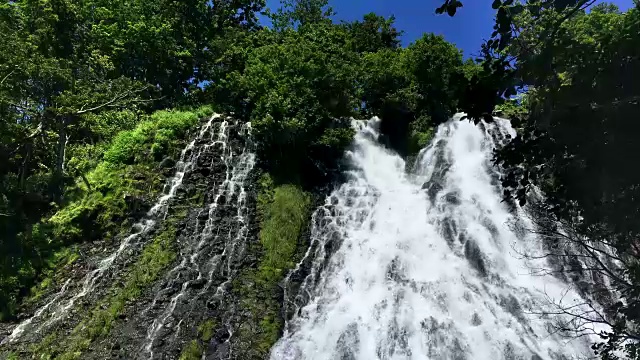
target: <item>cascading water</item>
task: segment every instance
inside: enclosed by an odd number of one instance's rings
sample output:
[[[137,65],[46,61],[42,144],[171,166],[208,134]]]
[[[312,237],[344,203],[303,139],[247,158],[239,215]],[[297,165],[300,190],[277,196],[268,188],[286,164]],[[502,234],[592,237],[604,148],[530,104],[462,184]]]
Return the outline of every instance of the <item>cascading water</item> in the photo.
[[[431,146],[420,153],[413,174],[406,174],[404,160],[378,143],[377,118],[365,123],[355,123],[359,128],[352,150],[346,155],[351,164],[350,180],[334,191],[314,214],[310,249],[295,271],[307,274],[301,284],[285,286],[285,312],[293,315],[286,325],[285,333],[272,350],[272,359],[539,359],[590,358],[590,338],[567,338],[553,326],[557,319],[548,312],[554,301],[570,305],[584,302],[569,285],[554,277],[532,275],[529,269],[546,266],[545,259],[528,259],[517,255],[541,246],[531,234],[508,225],[518,221],[517,208],[509,211],[501,199],[498,174],[490,162],[491,152],[500,140],[514,133],[506,120],[497,119],[495,123],[478,126],[466,121],[453,121],[440,126]]]
[[[31,334],[36,334],[64,318],[72,307],[80,300],[92,292],[100,282],[104,275],[114,267],[119,259],[133,246],[146,234],[153,229],[157,221],[165,218],[170,201],[182,184],[184,178],[197,162],[202,153],[193,151],[196,143],[205,140],[205,136],[214,123],[222,115],[214,114],[202,127],[197,137],[182,150],[179,160],[176,164],[175,174],[168,180],[164,188],[163,193],[141,221],[133,225],[131,234],[123,239],[118,248],[108,256],[97,263],[97,267],[86,274],[78,286],[74,286],[69,279],[53,299],[37,310],[32,317],[24,321],[14,328],[11,334],[3,340],[2,344],[10,343],[19,340],[27,329]]]
[[[210,146],[205,146],[202,151],[206,151],[211,147],[219,147],[220,159],[204,166],[212,166],[216,162],[224,165],[224,179],[218,183],[214,182],[209,194],[210,203],[195,218],[194,233],[188,237],[182,247],[180,262],[167,273],[151,304],[142,313],[152,314],[153,322],[148,326],[146,338],[143,342],[141,358],[152,359],[163,356],[164,352],[156,347],[178,348],[182,345],[170,343],[178,340],[181,324],[184,319],[179,315],[191,311],[199,311],[190,307],[199,304],[197,300],[204,296],[209,304],[222,294],[236,272],[231,266],[243,256],[247,243],[248,228],[246,180],[255,164],[255,155],[252,151],[250,137],[251,123],[241,124],[236,121],[231,124],[225,120],[220,124],[217,135],[213,136],[213,129],[208,129],[212,135],[212,142]],[[239,129],[238,133],[246,141],[239,154],[234,152],[234,147],[228,145],[230,129]],[[173,339],[168,338],[173,332]],[[199,222],[206,219],[203,225]],[[181,308],[181,313],[175,313]]]

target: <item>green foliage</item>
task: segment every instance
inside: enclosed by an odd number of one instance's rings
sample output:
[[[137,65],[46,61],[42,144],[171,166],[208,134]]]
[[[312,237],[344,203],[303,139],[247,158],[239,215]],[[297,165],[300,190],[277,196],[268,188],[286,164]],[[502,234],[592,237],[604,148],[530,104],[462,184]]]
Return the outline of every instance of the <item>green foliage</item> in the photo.
[[[353,132],[350,125],[349,117],[379,115],[384,120],[383,132],[390,137],[389,144],[405,153],[407,148],[408,124],[420,117],[427,116],[435,123],[447,120],[456,109],[460,87],[456,85],[457,79],[474,70],[469,64],[463,65],[461,52],[440,36],[426,35],[406,49],[399,49],[400,32],[395,29],[392,18],[388,19],[368,13],[362,21],[334,24],[327,16],[326,1],[301,0],[289,2],[274,16],[275,30],[266,29],[243,39],[233,51],[229,50],[223,61],[233,68],[224,81],[211,85],[207,90],[216,100],[232,104],[230,108],[254,125],[254,133],[265,170],[272,174],[279,183],[301,183],[304,187],[324,182],[338,170],[338,160],[352,140]]]
[[[260,242],[261,260],[257,268],[245,270],[233,284],[234,291],[241,297],[241,306],[249,311],[249,318],[243,320],[237,332],[239,342],[237,351],[244,358],[263,358],[268,355],[270,349],[277,340],[282,330],[283,322],[279,313],[281,304],[277,300],[278,283],[301,256],[301,245],[298,241],[304,228],[307,226],[310,215],[310,196],[299,187],[291,185],[275,185],[270,176],[265,174],[259,180],[260,187],[257,206],[260,223]]]
[[[514,124],[519,119],[521,119],[527,116],[529,112],[529,100],[528,102],[529,95],[523,94],[517,97],[507,100],[503,103],[496,106],[494,113],[498,116],[509,119],[513,119]]]
[[[178,360],[200,360],[202,356],[203,351],[202,347],[197,340],[193,340],[187,344],[187,346],[183,350]]]
[[[364,15],[363,21],[356,21],[344,24],[349,29],[352,46],[356,52],[360,53],[369,52],[377,52],[386,49],[396,49],[400,47],[400,42],[399,37],[403,34],[395,28],[393,24],[395,20],[393,16],[387,19],[372,13]]]
[[[442,37],[428,33],[405,49],[394,50],[390,49],[364,55],[363,61],[363,71],[361,83],[362,99],[365,105],[363,112],[367,116],[378,115],[383,119],[381,132],[387,136],[389,145],[405,155],[416,153],[429,137],[421,136],[421,141],[417,141],[419,132],[423,132],[439,123],[447,120],[455,112],[457,105],[457,95],[460,91],[458,80],[474,69],[470,65],[462,62],[462,54],[455,46],[445,41]]]
[[[6,265],[0,273],[0,317],[9,317],[14,314],[19,300],[28,294],[32,302],[36,301],[46,294],[51,283],[61,284],[53,280],[66,266],[77,259],[76,244],[99,239],[113,240],[122,229],[126,229],[145,211],[143,199],[153,199],[162,187],[163,180],[157,161],[163,159],[152,152],[154,145],[162,144],[165,154],[176,154],[182,145],[185,133],[196,126],[199,118],[213,113],[210,107],[189,111],[159,111],[148,117],[132,130],[125,130],[114,136],[110,145],[104,147],[104,161],[97,159],[87,160],[87,164],[98,164],[73,185],[74,191],[70,193],[67,204],[32,228],[18,253],[8,253],[4,260]],[[42,279],[40,285],[34,286],[37,279]]]
[[[290,185],[280,185],[273,189],[272,199],[269,205],[259,209],[262,219],[260,229],[260,240],[265,253],[259,269],[259,276],[266,281],[273,282],[282,277],[286,271],[293,266],[292,260],[298,246],[298,239],[307,221],[310,203],[309,195],[296,186]]]
[[[330,22],[329,17],[335,14],[332,9],[328,5],[329,0],[283,0],[279,9],[275,12],[269,12],[275,31],[284,31],[320,23],[326,23]]]
[[[522,75],[536,85],[531,101],[531,112],[524,120],[520,136],[498,154],[498,160],[509,170],[509,176],[504,182],[509,194],[524,203],[526,193],[534,183],[543,189],[549,198],[548,211],[557,218],[568,222],[587,239],[584,245],[595,246],[604,243],[616,249],[610,258],[619,259],[621,268],[604,274],[621,296],[619,303],[604,304],[607,313],[612,315],[606,320],[612,327],[593,349],[605,359],[617,359],[616,351],[622,351],[632,358],[637,354],[637,328],[639,321],[637,299],[640,290],[640,278],[637,271],[638,258],[637,241],[640,231],[637,217],[640,212],[639,192],[640,184],[640,171],[628,165],[628,156],[639,152],[637,138],[640,128],[636,122],[640,92],[637,86],[640,69],[640,10],[636,8],[622,14],[615,7],[603,5],[593,8],[589,13],[578,12],[560,25],[558,35],[541,45],[548,55],[543,59],[522,57]],[[528,43],[538,44],[539,33],[546,31],[540,27],[557,18],[557,14],[549,13],[541,25],[523,16],[522,20],[526,30],[520,43],[513,47],[514,53],[521,54]],[[544,64],[551,64],[551,68],[544,68]]]
[[[352,139],[353,133],[347,117],[353,115],[357,103],[353,86],[356,70],[353,63],[343,60],[352,56],[346,45],[346,33],[344,29],[322,23],[306,27],[298,32],[289,29],[283,33],[279,42],[254,49],[249,56],[244,73],[236,79],[235,86],[246,95],[246,100],[253,105],[250,116],[254,129],[254,133],[267,167],[273,173],[286,180],[298,174],[308,174],[307,182],[317,175],[321,176],[335,167],[335,161]]]
[[[79,1],[67,0],[19,0],[0,3],[0,107],[0,235],[0,318],[14,315],[18,299],[23,298],[60,244],[81,239],[84,231],[77,221],[93,221],[97,218],[115,224],[136,210],[124,207],[116,198],[132,189],[139,190],[138,184],[116,182],[116,176],[137,180],[151,173],[150,159],[158,160],[174,151],[175,142],[196,118],[177,119],[172,115],[155,114],[169,119],[149,119],[148,115],[155,110],[196,104],[202,100],[202,91],[197,85],[204,80],[214,80],[211,65],[224,49],[213,45],[231,33],[257,31],[257,13],[264,5],[264,0],[246,0],[214,2],[203,0],[180,2],[169,0],[154,1],[104,0]],[[91,174],[99,166],[113,137],[123,131],[130,131],[119,136],[106,156],[107,161],[119,168],[113,172],[102,171],[110,180],[104,181]],[[133,129],[142,121],[151,121],[153,126],[146,133]],[[100,223],[87,240],[100,236],[108,237],[114,233],[97,234],[105,226]],[[47,219],[71,203],[66,214],[59,214],[50,225]],[[147,165],[123,169],[120,164],[140,165],[142,156]],[[51,237],[49,225],[64,238]],[[149,186],[157,183],[157,178],[147,178]],[[69,222],[70,229],[59,229]]]
[[[425,117],[421,117],[414,121],[411,126],[409,137],[409,154],[416,154],[422,149],[426,147],[433,138],[435,134],[435,128],[431,124],[430,118]]]

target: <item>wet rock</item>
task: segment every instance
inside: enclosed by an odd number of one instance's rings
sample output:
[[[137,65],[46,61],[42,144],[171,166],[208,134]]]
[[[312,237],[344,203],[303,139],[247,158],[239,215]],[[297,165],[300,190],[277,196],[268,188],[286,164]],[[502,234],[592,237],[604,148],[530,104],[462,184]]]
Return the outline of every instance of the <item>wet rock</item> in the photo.
[[[478,314],[476,313],[475,312],[472,316],[471,320],[471,324],[474,326],[478,326],[482,324],[482,320]]]
[[[487,271],[484,259],[484,256],[481,250],[477,244],[472,238],[466,241],[464,248],[464,254],[467,259],[472,267],[478,271],[481,276],[486,277],[487,275]]]
[[[459,194],[456,192],[449,192],[443,196],[444,201],[450,205],[454,205],[454,206],[462,204],[459,197]]]
[[[499,235],[499,231],[497,227],[489,218],[486,217],[482,219],[482,224],[489,232],[494,240],[495,241],[497,242],[497,238]]]
[[[205,286],[207,282],[206,279],[202,278],[198,278],[200,279],[196,279],[190,282],[190,287],[194,289],[201,289]]]
[[[522,308],[517,298],[510,294],[508,297],[500,297],[500,306],[504,308],[508,312],[514,316],[520,323],[524,325],[528,323],[523,313]]]
[[[457,227],[454,220],[450,218],[445,218],[442,223],[442,234],[449,245],[450,246],[452,246],[454,242],[457,232]]]
[[[437,195],[443,188],[441,184],[437,182],[433,181],[428,181],[430,182],[426,182],[422,185],[422,189],[426,191],[430,201],[434,203]]]
[[[124,200],[126,204],[128,211],[131,216],[135,218],[139,218],[143,216],[148,212],[151,207],[148,202],[146,198],[140,196],[136,196],[129,194],[124,194]]]
[[[168,156],[163,159],[159,165],[162,168],[172,168],[176,165],[176,161],[171,157]]]
[[[505,360],[525,360],[524,356],[520,354],[518,354],[512,343],[508,342],[507,342],[503,350],[503,355]]]

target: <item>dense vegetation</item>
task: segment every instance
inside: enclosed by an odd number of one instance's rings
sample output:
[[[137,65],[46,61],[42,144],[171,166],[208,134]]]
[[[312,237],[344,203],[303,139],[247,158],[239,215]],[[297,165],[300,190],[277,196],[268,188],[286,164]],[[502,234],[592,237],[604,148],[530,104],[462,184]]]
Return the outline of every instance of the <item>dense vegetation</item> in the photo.
[[[14,316],[18,300],[28,294],[31,287],[46,270],[77,256],[71,251],[60,250],[79,242],[94,240],[98,237],[106,239],[122,220],[135,214],[137,209],[126,209],[123,197],[151,196],[160,188],[162,179],[153,176],[159,159],[175,150],[175,145],[198,120],[197,114],[175,117],[171,114],[148,116],[153,110],[193,105],[201,92],[196,84],[206,78],[210,60],[218,55],[209,44],[230,31],[255,29],[255,11],[262,5],[251,1],[220,2],[214,7],[204,1],[176,2],[114,1],[25,0],[4,2],[0,6],[0,126],[0,252],[0,319]],[[146,149],[151,153],[131,152]]]
[[[274,299],[260,297],[272,291],[299,251],[299,237],[309,215],[310,191],[329,182],[340,170],[340,156],[353,136],[349,118],[380,115],[386,143],[404,155],[414,154],[429,141],[434,127],[462,109],[475,121],[491,121],[497,111],[514,120],[519,135],[496,154],[496,161],[505,168],[505,198],[525,203],[534,186],[543,190],[548,199],[537,220],[544,225],[558,220],[575,235],[564,240],[579,245],[559,256],[588,256],[597,264],[588,270],[610,278],[621,300],[605,304],[606,316],[588,315],[613,327],[594,348],[606,358],[615,359],[614,350],[624,349],[631,358],[639,358],[640,268],[638,258],[640,175],[636,166],[640,72],[640,8],[622,13],[612,5],[595,5],[585,0],[527,1],[495,0],[496,22],[492,36],[482,47],[478,61],[464,60],[460,51],[443,38],[429,33],[404,49],[400,45],[401,32],[394,27],[394,19],[368,14],[361,20],[342,24],[331,20],[332,12],[324,0],[287,0],[278,11],[268,12],[272,27],[260,27],[256,16],[266,6],[263,0],[184,1],[96,0],[17,0],[0,4],[0,177],[0,320],[15,318],[20,305],[39,301],[63,275],[64,268],[81,257],[81,245],[111,239],[143,214],[147,202],[161,190],[167,158],[173,157],[202,117],[216,109],[252,123],[263,177],[258,203],[262,257],[257,268],[244,271],[242,278],[255,286],[234,288],[257,315],[244,330],[257,344],[253,352],[263,356],[281,330]],[[152,266],[151,274],[134,273],[82,322],[91,332],[75,331],[56,351],[77,354],[119,315],[125,302],[131,301],[172,260],[170,241],[161,236],[140,257],[141,266]],[[184,349],[183,358],[199,358],[213,324],[198,330],[201,336]],[[464,9],[462,1],[448,0],[435,11],[453,16]],[[601,260],[603,256],[618,261],[618,267]],[[565,329],[581,335],[584,328]]]
[[[331,21],[325,1],[290,2],[272,16],[273,28],[259,28],[255,16],[264,5],[261,1],[185,2],[98,1],[24,0],[0,5],[0,26],[4,34],[0,42],[0,151],[2,156],[0,198],[0,252],[4,255],[0,264],[0,318],[12,318],[21,299],[30,294],[37,298],[42,289],[31,289],[39,279],[48,283],[53,270],[78,258],[74,244],[110,238],[120,230],[123,220],[141,215],[135,198],[149,198],[161,188],[162,178],[156,170],[165,157],[174,155],[185,135],[197,122],[200,113],[151,112],[161,109],[183,108],[208,103],[253,123],[262,165],[278,184],[288,183],[307,188],[326,183],[338,170],[338,159],[353,136],[349,117],[382,113],[390,144],[408,151],[403,135],[412,123],[412,152],[424,145],[435,120],[443,121],[456,109],[456,79],[468,71],[469,64],[463,65],[460,51],[440,37],[428,34],[406,49],[399,48],[399,33],[392,21],[369,13],[362,21],[338,24]]]

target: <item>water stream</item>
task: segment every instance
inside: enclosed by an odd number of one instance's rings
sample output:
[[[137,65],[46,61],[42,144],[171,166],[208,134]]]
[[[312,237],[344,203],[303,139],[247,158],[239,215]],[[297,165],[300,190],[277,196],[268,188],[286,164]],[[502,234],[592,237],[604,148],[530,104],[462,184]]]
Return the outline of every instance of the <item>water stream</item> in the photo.
[[[78,286],[73,287],[69,280],[64,284],[59,292],[47,303],[35,311],[33,316],[23,321],[14,328],[11,334],[3,340],[2,344],[10,343],[19,340],[27,330],[32,334],[36,334],[48,328],[64,318],[77,302],[92,292],[106,273],[112,270],[117,261],[146,234],[154,228],[158,220],[163,220],[167,213],[169,204],[182,184],[185,174],[192,170],[202,152],[193,151],[196,143],[204,140],[209,130],[221,115],[215,113],[209,120],[202,125],[197,137],[182,150],[173,176],[167,180],[161,195],[142,220],[132,226],[131,234],[123,239],[117,249],[106,257],[98,261],[95,268],[85,274]]]
[[[153,348],[158,341],[166,345],[165,339],[172,333],[175,340],[178,336],[182,320],[176,313],[179,307],[188,308],[197,298],[213,294],[214,298],[222,294],[236,272],[231,266],[244,255],[248,231],[246,180],[254,167],[256,159],[249,139],[251,123],[241,124],[237,121],[230,119],[222,122],[216,135],[212,137],[212,146],[216,146],[221,159],[210,164],[220,163],[224,165],[224,178],[219,184],[214,182],[209,196],[211,200],[195,219],[195,234],[189,236],[182,245],[181,260],[165,277],[150,306],[143,313],[153,312],[154,316],[143,344],[143,358],[153,359],[163,355]],[[234,150],[228,143],[230,131],[234,131],[247,140],[239,153],[234,154]],[[223,207],[227,210],[232,209],[236,214],[219,214]],[[207,219],[202,226],[199,219]],[[230,218],[228,222],[222,221],[223,217]],[[203,149],[208,150],[209,146]]]

